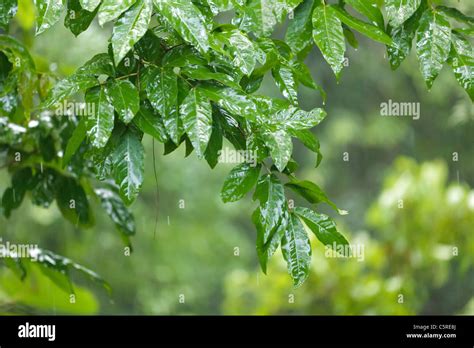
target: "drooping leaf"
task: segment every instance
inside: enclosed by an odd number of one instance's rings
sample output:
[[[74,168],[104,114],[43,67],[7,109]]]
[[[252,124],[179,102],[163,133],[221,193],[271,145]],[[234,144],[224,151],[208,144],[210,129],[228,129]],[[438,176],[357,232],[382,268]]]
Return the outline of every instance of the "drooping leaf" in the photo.
[[[406,20],[412,16],[420,5],[422,0],[385,0],[385,9],[387,13],[388,23],[393,27],[397,27],[403,24]]]
[[[315,0],[305,0],[298,6],[294,12],[294,16],[289,22],[288,28],[286,33],[285,40],[294,52],[298,53],[302,51],[312,43],[312,13],[314,8]]]
[[[462,12],[455,8],[443,6],[437,6],[436,9],[438,11],[442,11],[443,13],[459,22],[467,24],[471,26],[474,26],[474,17],[468,16],[462,13]]]
[[[236,89],[240,89],[240,85],[234,81],[232,77],[226,74],[218,72],[213,72],[208,68],[204,66],[200,65],[192,65],[182,68],[180,73],[192,79],[195,79],[201,81],[215,80],[225,85]]]
[[[107,96],[114,107],[119,116],[120,120],[127,124],[133,119],[135,115],[138,111],[140,107],[140,101],[137,88],[136,89],[135,85],[128,80],[116,80],[109,85],[106,89]]]
[[[317,204],[323,202],[330,206],[340,214],[343,215],[347,214],[347,212],[338,208],[326,195],[319,186],[314,183],[310,181],[304,180],[300,181],[296,180],[294,180],[284,185],[300,195],[304,198],[309,202],[313,204]]]
[[[114,0],[103,0],[98,13],[98,20],[100,25],[103,26],[104,24],[117,18],[124,12],[132,6],[137,0],[122,0],[118,1]]]
[[[311,247],[309,238],[303,225],[299,219],[294,213],[290,213],[288,224],[281,242],[281,247],[283,255],[287,263],[288,270],[293,280],[295,288],[299,286],[307,279],[309,272],[309,267],[311,259]]]
[[[345,3],[353,7],[357,11],[365,16],[370,20],[372,24],[377,26],[383,29],[384,27],[384,20],[381,12],[377,4],[377,0],[345,0]]]
[[[290,67],[284,66],[280,66],[280,67],[272,69],[272,75],[278,87],[282,93],[284,97],[291,101],[292,104],[296,105],[298,104],[298,100],[297,81],[293,71]]]
[[[460,85],[465,89],[472,101],[474,101],[474,52],[471,44],[467,40],[457,33],[452,33],[452,46],[448,62],[451,66],[454,72],[454,74]]]
[[[143,132],[150,135],[162,143],[166,143],[168,139],[165,127],[163,121],[148,102],[143,102],[136,116],[133,120],[133,123]]]
[[[197,88],[192,88],[180,107],[180,116],[185,130],[199,158],[203,157],[212,133],[212,108],[209,101],[202,91]]]
[[[221,123],[216,112],[213,112],[212,131],[204,156],[210,167],[213,168],[216,166],[219,160],[219,155],[223,145],[223,132],[222,128]]]
[[[127,130],[122,136],[117,146],[112,155],[113,169],[113,176],[117,185],[119,186],[121,197],[127,205],[131,204],[136,198],[142,186],[144,178],[144,148],[138,136],[131,130]]]
[[[94,11],[90,12],[84,9],[80,5],[79,0],[67,0],[67,10],[64,22],[64,26],[70,29],[71,32],[76,36],[88,29],[94,18],[97,12],[98,11]]]
[[[147,31],[151,18],[152,10],[153,12],[152,0],[137,0],[137,2],[118,19],[115,23],[111,40],[113,47],[113,51],[115,63],[118,65],[131,49],[141,38]]]
[[[349,245],[349,243],[345,237],[338,231],[335,222],[331,218],[324,214],[319,214],[315,212],[310,209],[302,207],[296,207],[294,210],[295,214],[299,216],[302,220],[316,236],[320,242],[327,246]]]
[[[85,96],[85,101],[91,105],[93,105],[93,115],[87,115],[86,122],[87,135],[91,140],[92,146],[99,148],[104,147],[109,139],[114,127],[114,107],[107,98],[106,87],[95,87],[95,88],[88,90]]]
[[[325,59],[329,63],[337,78],[339,77],[343,67],[344,62],[345,44],[344,36],[341,22],[334,8],[327,5],[319,5],[314,8],[312,20],[313,26],[313,39],[321,51]]]
[[[36,35],[40,34],[51,27],[60,19],[62,11],[64,7],[64,0],[35,0],[35,3],[38,13],[36,28]]]
[[[178,100],[178,88],[177,77],[172,68],[154,68],[150,73],[150,82],[147,88],[147,95],[154,109],[159,112],[163,120],[165,128],[172,141],[178,144],[181,137],[181,132],[179,123]]]
[[[42,104],[42,108],[49,108],[80,91],[82,91],[95,86],[99,83],[96,77],[92,75],[83,75],[81,74],[77,75],[75,74],[58,82],[52,89],[49,93],[47,98]]]
[[[167,21],[180,35],[183,39],[197,47],[201,52],[206,53],[209,49],[209,35],[205,18],[196,6],[190,0],[153,0],[155,5],[159,12]]]
[[[352,16],[346,11],[342,7],[335,5],[330,6],[333,8],[337,16],[343,23],[366,36],[374,40],[388,45],[392,45],[392,39],[380,28],[376,26],[367,23],[357,18]]]
[[[99,188],[95,190],[96,195],[100,198],[101,204],[103,208],[109,216],[116,226],[119,231],[127,236],[131,236],[135,234],[136,230],[134,218],[126,206],[124,205],[122,200],[118,194],[114,190],[107,188]]]
[[[64,217],[76,226],[90,227],[93,223],[93,219],[87,196],[81,184],[74,178],[64,176],[60,176],[57,181],[56,200],[59,208]]]
[[[234,168],[232,170],[227,177],[221,190],[221,197],[224,202],[234,202],[239,200],[254,187],[257,182],[261,168],[259,164],[254,166],[250,163],[245,162],[238,165]]]
[[[416,44],[417,54],[420,64],[420,70],[428,88],[430,88],[441,70],[449,55],[451,40],[451,31],[449,21],[443,13],[438,12],[428,9],[423,14],[420,20],[416,38]]]
[[[62,161],[62,166],[65,167],[70,161],[83,142],[86,137],[87,133],[86,122],[86,118],[81,118],[81,119],[75,128],[67,144]]]

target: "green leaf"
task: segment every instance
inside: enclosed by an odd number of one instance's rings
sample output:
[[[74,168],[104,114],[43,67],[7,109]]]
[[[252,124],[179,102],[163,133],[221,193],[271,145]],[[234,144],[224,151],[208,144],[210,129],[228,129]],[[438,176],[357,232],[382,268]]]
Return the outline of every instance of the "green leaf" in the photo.
[[[36,31],[36,35],[40,34],[51,27],[60,19],[61,15],[64,5],[64,0],[35,0],[35,4],[37,8],[38,12],[37,21]]]
[[[290,213],[289,221],[282,240],[281,247],[283,255],[287,263],[288,270],[293,280],[295,288],[299,286],[305,281],[308,276],[311,259],[311,247],[309,238],[303,225],[299,219],[295,214]]]
[[[138,42],[135,46],[135,49],[139,56],[139,57],[148,62],[154,63],[158,63],[162,60],[165,50],[163,44],[163,40],[155,35],[152,30],[148,30],[142,38]]]
[[[20,169],[14,172],[12,176],[12,186],[6,189],[3,194],[1,207],[3,211],[4,216],[8,218],[10,217],[12,211],[20,207],[26,193],[30,186],[32,179],[32,172],[31,168],[27,167],[26,168]]]
[[[165,128],[171,139],[175,144],[178,144],[181,137],[181,133],[179,125],[178,98],[178,88],[177,77],[172,68],[155,68],[150,71],[150,82],[146,88],[148,98],[150,101],[154,109],[159,112],[163,120]]]
[[[454,33],[452,35],[452,46],[448,62],[451,66],[454,72],[454,74],[460,85],[465,89],[472,101],[474,101],[474,54],[472,46],[465,38],[458,34]]]
[[[62,164],[63,168],[68,164],[79,148],[83,142],[86,137],[87,132],[86,123],[86,118],[81,118],[77,126],[74,130],[69,140],[62,160]]]
[[[384,20],[381,12],[377,4],[377,0],[345,0],[345,3],[351,6],[357,11],[367,17],[371,22],[373,24],[383,29],[384,27]]]
[[[3,0],[0,4],[0,28],[6,29],[7,28],[10,21],[15,15],[17,13],[18,7],[17,0]]]
[[[102,0],[80,0],[80,4],[83,9],[87,11],[92,12],[97,9],[101,1]]]
[[[133,120],[133,123],[143,132],[150,135],[159,141],[159,142],[164,143],[168,141],[168,137],[162,120],[159,115],[155,113],[151,105],[147,102],[143,102],[136,116]]]
[[[56,191],[57,173],[54,169],[46,168],[36,173],[32,180],[31,195],[33,204],[41,207],[48,208],[54,200]]]
[[[102,4],[100,7],[98,15],[98,20],[100,25],[103,26],[104,24],[117,18],[124,12],[129,9],[132,5],[136,3],[137,0],[122,0],[118,1],[114,0],[103,0]]]
[[[154,3],[159,12],[184,40],[196,46],[202,53],[206,53],[209,49],[209,35],[205,18],[196,6],[190,0],[154,0]]]
[[[101,53],[96,55],[88,61],[81,67],[77,71],[75,74],[76,76],[81,75],[96,75],[94,76],[106,75],[111,77],[115,76],[115,70],[113,62],[110,56],[106,53]]]
[[[118,65],[131,49],[141,38],[146,32],[151,19],[153,8],[151,0],[137,0],[137,2],[116,21],[114,26],[111,40],[113,47],[113,52],[115,63]]]
[[[385,0],[385,8],[387,15],[389,24],[393,27],[397,27],[403,24],[406,20],[412,16],[421,4],[421,0]]]
[[[346,11],[342,7],[335,5],[330,6],[334,9],[336,14],[341,21],[348,26],[368,37],[374,40],[388,45],[392,45],[392,39],[380,28],[362,21],[357,18],[352,16]]]
[[[473,27],[474,23],[474,17],[467,16],[462,13],[462,12],[455,8],[443,6],[437,6],[436,9],[438,11],[442,11],[443,13],[459,22],[467,24]]]
[[[136,230],[135,222],[134,217],[123,203],[122,199],[120,197],[114,190],[106,188],[99,188],[95,190],[96,195],[100,198],[101,204],[103,208],[115,224],[115,225],[120,232],[127,236],[131,236],[135,234]]]
[[[233,168],[232,170],[225,180],[224,184],[221,190],[221,197],[224,203],[230,202],[234,202],[239,200],[243,198],[254,186],[257,183],[259,175],[261,169],[260,165],[253,166],[249,163],[242,163]]]
[[[349,245],[349,243],[345,237],[340,233],[338,231],[335,222],[328,216],[323,214],[319,214],[315,212],[310,209],[302,207],[297,207],[294,209],[294,213],[299,216],[304,223],[316,236],[320,242],[327,246]]]
[[[301,130],[297,130],[289,129],[289,133],[293,136],[298,138],[307,148],[314,152],[318,154],[316,167],[318,167],[323,157],[320,151],[320,145],[319,141],[312,132],[308,129]]]
[[[113,170],[113,176],[117,185],[119,186],[121,197],[128,206],[135,200],[142,186],[144,178],[144,148],[138,136],[131,130],[127,130],[123,135],[117,147],[112,154]]]
[[[258,112],[256,105],[250,97],[244,93],[228,87],[221,87],[209,84],[201,84],[199,88],[210,100],[216,103],[221,107],[225,109],[229,112],[235,115],[239,115],[250,120],[255,120]]]
[[[76,226],[90,227],[93,223],[93,219],[88,200],[85,192],[81,184],[75,179],[71,177],[61,176],[57,179],[56,199],[58,206],[64,217]]]
[[[403,62],[410,52],[412,46],[412,42],[415,36],[419,23],[419,21],[425,9],[425,5],[421,5],[418,9],[404,24],[396,28],[389,28],[389,32],[392,38],[393,44],[386,47],[390,64],[393,70],[397,69],[402,62]]]
[[[323,121],[327,114],[324,110],[320,108],[316,108],[308,112],[292,106],[286,109],[279,110],[276,115],[272,116],[273,120],[271,122],[274,124],[280,125],[286,128],[290,128],[295,130],[299,130],[312,128],[316,126]]]
[[[223,84],[224,85],[237,89],[241,88],[239,84],[234,81],[232,77],[226,74],[218,72],[213,72],[208,68],[204,66],[200,65],[188,65],[190,66],[182,67],[181,74],[185,75],[190,78],[196,80],[203,81],[214,80]]]
[[[298,6],[294,12],[294,17],[289,22],[288,28],[286,33],[285,40],[294,52],[298,53],[302,51],[307,47],[312,44],[312,13],[314,8],[315,0],[304,0],[302,4]]]
[[[223,132],[220,120],[219,121],[219,116],[215,111],[212,116],[213,117],[212,126],[212,131],[211,136],[206,149],[204,156],[210,167],[213,168],[216,166],[219,160],[219,155],[223,145]]]
[[[199,158],[203,157],[212,133],[212,109],[211,104],[205,95],[197,88],[192,88],[180,107],[180,116],[185,130]]]
[[[191,46],[187,45],[180,45],[170,49],[164,56],[162,61],[162,65],[166,67],[183,67],[193,65],[206,65],[207,61]]]
[[[248,37],[240,30],[234,28],[230,29],[225,29],[215,34],[216,38],[224,43],[227,47],[234,66],[238,67],[242,73],[248,76],[253,72],[257,63],[258,55],[258,49]]]
[[[98,79],[91,75],[90,75],[75,74],[58,82],[52,89],[49,93],[48,96],[41,106],[44,108],[49,108],[80,91],[96,86],[98,83]]]
[[[275,131],[265,131],[263,134],[263,139],[270,152],[272,158],[278,170],[282,172],[285,168],[292,155],[293,146],[291,137],[286,130],[280,129]]]
[[[89,27],[93,20],[97,12],[96,11],[90,12],[84,9],[80,5],[79,0],[67,0],[67,11],[64,22],[64,26],[70,29],[71,32],[76,36],[85,31]]]
[[[257,251],[263,272],[266,273],[266,265],[268,260],[274,253],[277,249],[279,245],[288,221],[288,213],[286,205],[286,199],[283,186],[277,177],[273,174],[268,174],[262,176],[258,182],[253,198],[260,200],[260,205],[251,217],[257,229]]]
[[[421,17],[416,37],[416,41],[417,54],[420,64],[420,70],[428,88],[430,88],[441,70],[449,55],[451,42],[451,31],[449,22],[444,14],[427,9]]]
[[[291,62],[291,67],[295,76],[300,83],[309,88],[316,89],[318,90],[322,98],[323,103],[325,103],[327,95],[323,88],[316,83],[311,76],[311,72],[307,66],[303,63],[298,61]]]
[[[245,31],[252,31],[258,36],[270,36],[275,25],[283,20],[287,13],[291,12],[303,0],[249,0],[241,9],[243,12],[243,16],[240,25],[241,29]]]
[[[288,99],[292,104],[297,105],[298,101],[297,81],[292,69],[286,66],[280,66],[272,69],[272,75],[278,87],[282,93],[284,97]]]
[[[138,91],[134,84],[127,80],[114,80],[106,89],[107,96],[115,109],[119,116],[120,120],[127,124],[133,119],[135,115],[138,111],[140,107],[140,101]]]
[[[339,78],[344,63],[345,43],[341,21],[338,17],[334,7],[323,5],[319,5],[314,8],[312,20],[313,24],[313,38],[316,44],[319,48],[325,59],[329,63],[337,78]]]
[[[294,180],[284,185],[300,195],[312,204],[317,204],[322,202],[326,203],[330,206],[340,214],[345,216],[347,213],[346,211],[338,209],[338,208],[326,195],[319,186],[309,181],[305,180],[301,181]]]
[[[104,147],[111,136],[114,125],[114,107],[109,101],[104,87],[95,87],[95,88],[88,90],[85,96],[85,101],[91,105],[94,105],[93,110],[93,115],[88,115],[86,121],[87,134],[91,141],[92,146],[99,148]]]

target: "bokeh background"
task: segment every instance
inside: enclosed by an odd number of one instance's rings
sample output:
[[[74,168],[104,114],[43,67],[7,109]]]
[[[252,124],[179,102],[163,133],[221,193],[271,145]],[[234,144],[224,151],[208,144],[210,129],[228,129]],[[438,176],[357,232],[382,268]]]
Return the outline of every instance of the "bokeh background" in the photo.
[[[325,248],[314,240],[311,274],[303,286],[294,290],[281,255],[273,256],[266,277],[259,269],[255,247],[255,231],[249,218],[255,206],[249,197],[237,203],[223,204],[219,197],[220,188],[232,165],[220,164],[214,171],[193,155],[185,159],[183,148],[165,158],[162,146],[145,137],[144,142],[147,150],[146,177],[143,192],[132,207],[139,231],[133,241],[134,251],[131,256],[124,256],[124,246],[108,217],[101,213],[96,214],[96,227],[81,231],[63,220],[57,208],[42,209],[25,202],[9,221],[0,216],[0,237],[9,242],[35,244],[68,257],[96,271],[110,283],[113,289],[112,296],[85,279],[75,278],[77,302],[70,304],[70,297],[41,273],[35,271],[22,283],[8,270],[0,267],[0,314],[314,314],[474,314],[474,107],[446,66],[430,91],[425,88],[414,55],[409,57],[396,72],[391,72],[383,47],[360,37],[359,50],[347,49],[348,64],[339,85],[316,48],[307,59],[315,79],[329,94],[325,106],[329,116],[314,132],[320,138],[324,160],[316,170],[314,154],[296,144],[295,156],[301,164],[297,176],[317,182],[340,207],[349,211],[349,215],[339,216],[322,206],[318,209],[333,216],[351,243],[364,245],[364,260],[325,257]],[[22,39],[30,45],[37,64],[47,64],[59,74],[69,74],[95,54],[106,51],[111,28],[95,25],[76,38],[60,24],[33,40],[31,30],[35,18],[28,1],[22,0],[15,26]],[[420,102],[421,116],[417,121],[407,117],[381,117],[380,104],[389,100],[397,102]],[[322,101],[317,93],[302,87],[300,103],[306,109],[321,106]],[[468,14],[474,15],[474,5],[471,1],[451,2]],[[275,96],[280,96],[269,77],[260,91]],[[8,176],[0,171],[0,187],[8,186]],[[155,149],[157,181],[154,176],[153,145]],[[282,37],[285,25],[281,25],[277,34]]]

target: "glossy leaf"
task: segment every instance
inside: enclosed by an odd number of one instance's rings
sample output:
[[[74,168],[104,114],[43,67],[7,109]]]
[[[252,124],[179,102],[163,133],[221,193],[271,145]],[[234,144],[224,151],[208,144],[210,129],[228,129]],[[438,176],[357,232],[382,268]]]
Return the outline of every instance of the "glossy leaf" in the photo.
[[[253,166],[249,163],[243,163],[238,165],[234,168],[232,170],[225,180],[224,184],[221,191],[221,197],[224,202],[234,202],[239,200],[243,198],[255,185],[257,183],[261,167],[258,165]]]
[[[132,6],[138,0],[122,0],[118,1],[114,0],[103,0],[98,13],[98,20],[100,25],[103,26],[104,24],[117,18],[124,12]]]
[[[147,87],[147,95],[154,109],[159,112],[163,120],[165,128],[171,139],[175,144],[178,144],[181,137],[181,133],[179,125],[178,98],[178,90],[177,77],[172,68],[154,68],[150,73],[150,83]]]
[[[377,26],[382,29],[384,28],[384,20],[381,12],[377,4],[377,0],[345,0],[345,3],[349,5],[357,11],[365,16],[370,20],[372,24]]]
[[[119,116],[120,120],[127,124],[133,119],[135,115],[138,111],[140,107],[140,101],[137,89],[134,84],[127,80],[115,80],[111,85],[106,88],[106,92],[110,102],[114,107]]]
[[[87,115],[86,122],[87,136],[90,138],[92,146],[100,148],[105,146],[111,135],[114,127],[114,108],[107,97],[106,87],[97,87],[88,91],[85,96],[85,101],[91,105],[93,105],[93,115]]]
[[[349,243],[345,237],[340,233],[338,231],[335,222],[331,218],[324,214],[319,214],[310,209],[302,207],[297,207],[294,209],[294,213],[299,216],[304,223],[316,236],[320,242],[327,246],[333,247],[335,244],[336,246],[343,245],[349,245]]]
[[[293,146],[291,137],[286,130],[281,129],[274,131],[267,131],[263,134],[263,138],[265,143],[269,150],[272,158],[277,168],[280,172],[284,170],[287,164],[290,159],[292,154]]]
[[[292,104],[297,105],[298,103],[297,81],[293,71],[290,67],[284,66],[280,66],[280,67],[272,69],[272,75],[278,87],[282,93],[284,97],[291,101]]]
[[[76,179],[70,177],[62,176],[57,180],[56,200],[57,204],[63,216],[73,224],[77,226],[83,226],[87,227],[92,225],[93,219],[88,200],[83,187]]]
[[[90,12],[84,9],[80,5],[79,0],[67,0],[67,10],[64,22],[65,27],[69,28],[72,33],[76,36],[88,29],[94,18],[96,14],[96,11]]]
[[[326,195],[319,186],[315,184],[310,181],[305,180],[301,181],[294,180],[284,185],[300,195],[304,198],[309,202],[313,204],[317,204],[322,202],[326,203],[330,206],[340,214],[343,215],[347,214],[347,212],[343,210],[338,209],[338,208]]]
[[[58,82],[52,89],[49,93],[47,99],[43,102],[42,107],[45,108],[49,108],[80,91],[82,91],[95,86],[98,84],[98,80],[94,76],[90,75],[73,75]]]
[[[137,2],[116,21],[114,26],[111,40],[113,47],[113,51],[115,63],[118,65],[131,49],[141,38],[146,32],[151,19],[153,8],[151,0],[137,0]]]
[[[315,0],[305,0],[298,6],[294,12],[294,16],[289,22],[288,28],[286,33],[285,40],[292,49],[294,51],[298,53],[302,51],[312,43],[312,13],[314,8]]]
[[[95,193],[100,199],[101,204],[103,208],[112,220],[119,231],[127,236],[131,236],[135,234],[136,230],[135,222],[133,216],[125,205],[120,197],[114,190],[106,188],[99,188],[95,189]]]
[[[119,186],[121,197],[127,205],[131,204],[136,198],[142,186],[144,178],[144,148],[138,136],[131,130],[127,130],[123,135],[112,155],[113,169],[113,176],[117,185]]]
[[[193,88],[180,106],[180,116],[185,130],[199,158],[203,157],[212,133],[212,108],[210,103],[206,96],[197,88]]]
[[[385,11],[386,9],[389,24],[393,27],[397,27],[403,24],[406,20],[412,16],[420,5],[422,0],[385,0]]]
[[[334,8],[326,5],[319,5],[314,8],[312,20],[313,26],[313,38],[316,44],[319,48],[325,59],[329,64],[333,70],[337,78],[339,77],[343,67],[344,62],[345,44],[344,36],[341,22]]]
[[[449,22],[444,14],[427,9],[423,14],[420,20],[416,38],[416,43],[417,55],[419,60],[421,73],[429,89],[441,70],[449,55],[451,40],[451,31]]]
[[[443,6],[437,6],[436,9],[437,11],[441,11],[446,15],[449,17],[454,19],[459,22],[467,24],[473,27],[474,23],[474,17],[468,16],[462,13],[462,12],[455,8]]]
[[[448,62],[452,67],[455,76],[460,85],[465,89],[472,101],[474,101],[474,52],[471,44],[459,34],[453,33],[452,36],[452,46]]]
[[[209,49],[209,35],[205,18],[196,6],[190,0],[154,0],[154,3],[159,12],[167,21],[180,35],[183,39],[192,44],[205,54]]]
[[[62,161],[62,166],[64,167],[68,164],[83,142],[86,137],[87,133],[86,122],[86,118],[81,118],[77,126],[74,130],[67,144]]]
[[[51,27],[60,19],[62,11],[64,7],[64,0],[35,0],[35,3],[38,13],[36,28],[36,35],[40,34]]]
[[[165,127],[162,120],[158,114],[154,110],[148,102],[143,102],[136,116],[133,120],[133,123],[143,132],[150,135],[162,143],[167,142],[168,138]]]
[[[97,9],[101,1],[102,0],[80,0],[80,4],[83,9],[88,11],[91,12]]]
[[[334,9],[337,16],[343,23],[366,36],[374,40],[388,45],[392,45],[392,39],[381,29],[373,25],[367,23],[357,18],[352,16],[340,6],[335,5],[330,7]]]
[[[284,257],[287,262],[288,271],[292,278],[295,288],[299,286],[305,281],[308,276],[311,259],[311,247],[309,239],[304,226],[296,215],[292,213],[290,213],[288,224],[282,239],[281,246],[282,252]]]

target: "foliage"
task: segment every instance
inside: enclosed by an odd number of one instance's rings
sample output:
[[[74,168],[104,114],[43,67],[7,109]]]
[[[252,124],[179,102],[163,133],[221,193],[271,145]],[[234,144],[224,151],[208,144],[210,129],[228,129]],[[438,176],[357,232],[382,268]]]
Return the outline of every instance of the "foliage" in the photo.
[[[146,133],[165,145],[167,155],[185,142],[188,153],[194,150],[214,168],[225,137],[238,149],[257,154],[257,166],[240,165],[231,172],[223,187],[223,201],[234,201],[241,198],[255,186],[254,199],[260,202],[252,217],[257,229],[257,250],[262,270],[280,245],[295,286],[301,285],[308,276],[311,251],[307,230],[313,231],[324,244],[347,243],[328,216],[303,208],[290,207],[287,201],[285,187],[290,188],[313,204],[326,203],[343,214],[315,183],[298,181],[294,176],[297,165],[292,158],[294,137],[298,139],[321,159],[319,142],[309,130],[321,122],[326,114],[323,109],[301,110],[298,101],[298,84],[325,93],[312,78],[304,61],[314,42],[339,79],[344,64],[345,42],[356,45],[352,29],[386,46],[392,66],[397,67],[405,58],[415,37],[422,74],[429,88],[446,61],[452,66],[455,76],[473,99],[473,52],[467,37],[472,34],[472,19],[454,9],[435,5],[423,0],[404,1],[388,0],[384,4],[388,24],[385,28],[380,2],[343,1],[333,4],[312,0],[281,0],[273,2],[258,0],[209,0],[203,1],[173,0],[134,0],[124,2],[73,0],[68,1],[36,0],[37,16],[36,34],[40,34],[55,24],[67,6],[65,25],[76,35],[87,29],[97,13],[100,24],[114,22],[109,52],[96,55],[69,77],[54,83],[48,71],[38,71],[25,46],[8,35],[0,35],[2,92],[1,98],[2,126],[0,137],[8,168],[12,175],[12,186],[6,190],[2,199],[2,210],[7,217],[30,191],[34,203],[47,206],[55,199],[65,218],[78,226],[89,227],[94,220],[88,199],[99,199],[127,243],[136,230],[126,207],[134,202],[142,187],[145,157],[142,139]],[[91,105],[92,113],[84,118],[69,116],[67,110],[58,110],[58,104],[84,93],[87,111]],[[270,72],[284,99],[278,99],[256,94],[265,75]],[[276,24],[282,22],[290,13],[292,18],[284,41],[271,38]],[[6,28],[17,7],[15,0],[1,6],[2,25]],[[232,23],[219,24],[217,15],[231,11]],[[369,20],[360,20],[346,10],[345,4]],[[451,25],[455,21],[460,22],[462,27]]]
[[[386,179],[383,188],[367,214],[369,231],[351,232],[352,245],[364,245],[364,253],[353,258],[335,258],[327,250],[316,253],[311,270],[313,276],[299,289],[293,289],[285,274],[284,265],[277,259],[269,264],[269,276],[256,278],[254,273],[237,270],[229,275],[226,282],[226,298],[224,302],[224,312],[228,314],[338,314],[342,315],[397,314],[454,314],[463,312],[473,300],[473,288],[472,277],[474,273],[473,243],[471,232],[474,216],[474,191],[468,187],[455,183],[447,184],[447,167],[443,161],[426,162],[418,165],[414,160],[402,157],[397,160]]]

